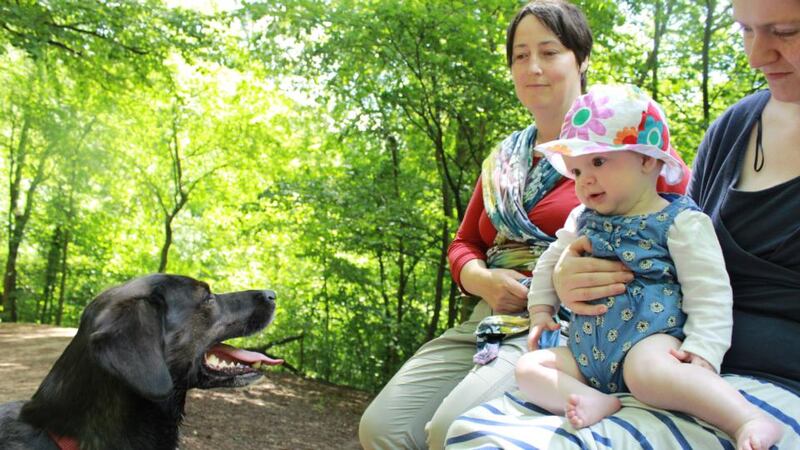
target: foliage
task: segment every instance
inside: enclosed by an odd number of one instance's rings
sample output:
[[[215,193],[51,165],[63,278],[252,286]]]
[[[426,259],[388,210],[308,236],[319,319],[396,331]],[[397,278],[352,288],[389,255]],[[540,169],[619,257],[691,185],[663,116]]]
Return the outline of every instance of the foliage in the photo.
[[[141,274],[162,270],[190,275],[210,282],[216,291],[266,287],[278,291],[279,314],[267,332],[244,341],[251,348],[286,342],[268,349],[308,376],[367,389],[377,390],[418,346],[460,319],[460,301],[446,266],[446,249],[464,212],[486,153],[506,135],[526,125],[530,118],[516,100],[505,63],[505,27],[521,3],[492,0],[365,0],[246,2],[232,10],[210,13],[166,6],[158,0],[105,2],[56,0],[8,2],[0,6],[0,170],[4,174],[0,260],[4,261],[3,319],[75,325],[84,305],[104,288]],[[746,66],[727,2],[581,0],[596,35],[589,82],[633,82],[656,93],[670,115],[675,145],[690,162],[709,120],[746,93],[764,85]],[[703,33],[709,33],[714,44],[703,46]]]

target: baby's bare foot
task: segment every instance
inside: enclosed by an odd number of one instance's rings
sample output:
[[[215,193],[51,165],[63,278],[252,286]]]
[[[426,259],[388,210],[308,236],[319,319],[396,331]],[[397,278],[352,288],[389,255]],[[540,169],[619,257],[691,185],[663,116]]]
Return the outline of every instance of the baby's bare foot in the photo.
[[[621,404],[618,398],[610,395],[601,394],[593,396],[570,395],[565,410],[565,416],[574,427],[578,429],[590,426],[596,423],[614,413],[621,408]]]
[[[783,428],[780,423],[768,416],[762,415],[742,424],[735,434],[737,445],[737,450],[767,450],[773,445],[780,440],[783,433]]]

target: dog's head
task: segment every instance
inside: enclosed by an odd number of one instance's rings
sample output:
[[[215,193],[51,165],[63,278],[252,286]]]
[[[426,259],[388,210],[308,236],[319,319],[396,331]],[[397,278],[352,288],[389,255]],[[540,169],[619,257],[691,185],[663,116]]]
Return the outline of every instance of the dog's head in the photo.
[[[213,294],[206,283],[184,276],[157,274],[135,279],[122,285],[108,289],[87,306],[81,321],[81,331],[87,331],[91,357],[98,366],[128,385],[141,396],[153,400],[165,398],[179,391],[197,387],[202,388],[247,385],[262,375],[258,368],[262,364],[277,364],[281,362],[260,354],[237,349],[220,343],[227,339],[252,334],[264,328],[272,319],[275,307],[275,294],[271,291],[246,291],[221,294]]]

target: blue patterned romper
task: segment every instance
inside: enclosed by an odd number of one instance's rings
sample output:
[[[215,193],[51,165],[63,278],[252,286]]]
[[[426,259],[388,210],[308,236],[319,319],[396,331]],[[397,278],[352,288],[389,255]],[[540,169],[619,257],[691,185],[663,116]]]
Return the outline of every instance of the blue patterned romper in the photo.
[[[622,365],[629,348],[644,338],[657,333],[665,333],[682,340],[686,337],[682,330],[686,317],[681,308],[681,290],[676,278],[676,270],[667,246],[668,231],[679,213],[687,209],[700,210],[691,198],[673,194],[660,194],[671,203],[659,212],[637,216],[604,216],[588,208],[579,217],[577,223],[579,235],[585,235],[591,240],[593,256],[623,261],[634,273],[634,280],[628,284],[625,294],[594,300],[593,304],[604,303],[609,307],[605,314],[596,316],[573,315],[570,326],[569,346],[583,375],[592,387],[606,393],[627,392],[622,375]]]

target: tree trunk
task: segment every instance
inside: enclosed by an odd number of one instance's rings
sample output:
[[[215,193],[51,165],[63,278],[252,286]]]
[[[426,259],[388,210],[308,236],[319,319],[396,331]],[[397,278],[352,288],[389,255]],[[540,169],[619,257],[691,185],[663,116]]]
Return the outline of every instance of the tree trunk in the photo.
[[[62,240],[63,228],[59,225],[54,229],[49,246],[42,293],[41,308],[39,318],[39,323],[51,323],[51,319],[53,314],[53,300],[60,263],[61,259],[60,252],[62,248]],[[40,302],[37,302],[37,311],[39,306]]]
[[[714,15],[716,7],[716,0],[706,0],[706,16],[704,26],[702,56],[702,78],[701,82],[703,109],[703,117],[702,128],[707,130],[710,120],[710,103],[709,88],[710,44],[714,26]]]
[[[435,140],[436,148],[435,154],[441,180],[441,185],[443,216],[443,234],[440,236],[441,240],[440,255],[437,270],[437,278],[435,290],[436,294],[435,302],[441,307],[447,270],[447,253],[450,241],[449,227],[446,223],[453,218],[453,208],[454,196],[456,201],[456,208],[459,212],[461,208],[460,200],[458,195],[458,186],[453,184],[448,165],[441,136],[439,136],[439,139]],[[448,328],[457,320],[452,310],[448,310]],[[429,326],[429,331],[432,327],[433,326]]]
[[[183,174],[183,163],[180,150],[178,136],[179,133],[177,111],[173,110],[172,133],[170,145],[170,155],[172,163],[171,171],[172,177],[172,193],[169,208],[159,195],[159,200],[164,216],[164,227],[165,233],[164,242],[161,249],[158,273],[164,273],[167,267],[169,250],[173,240],[173,231],[172,227],[174,220],[188,201],[191,192],[203,176],[199,177],[192,182],[186,183]],[[157,188],[153,189],[158,192]]]
[[[325,353],[322,366],[322,379],[326,381],[330,381],[332,372],[331,355],[332,351],[331,326],[331,303],[328,288],[328,277],[327,270],[323,270],[323,280],[322,293],[324,301],[324,345]],[[322,267],[327,267],[330,263],[327,257],[327,242],[322,247],[323,261]]]
[[[45,150],[40,156],[33,178],[26,193],[24,206],[19,205],[23,170],[27,154],[27,137],[30,124],[27,115],[24,121],[16,156],[11,149],[9,157],[10,171],[8,226],[7,227],[9,239],[8,244],[8,253],[3,280],[3,316],[6,321],[16,322],[18,318],[17,265],[19,249],[24,236],[26,226],[31,214],[36,191],[45,176],[45,164],[49,154],[49,149]]]
[[[397,237],[397,253],[396,264],[398,268],[398,278],[396,292],[395,296],[397,305],[396,318],[396,329],[401,330],[405,306],[405,294],[408,278],[406,271],[405,247],[402,235]],[[399,182],[400,172],[400,164],[399,147],[396,140],[391,136],[387,139],[392,161],[392,165],[393,187],[395,198],[399,199],[401,194]]]
[[[15,322],[18,320],[17,309],[17,288],[16,279],[17,281],[16,266],[19,243],[12,237],[9,243],[8,258],[6,262],[4,277],[3,294],[3,312],[5,321]]]
[[[440,248],[440,252],[435,285],[435,298],[433,315],[429,323],[426,337],[426,341],[433,339],[435,337],[442,307],[443,293],[443,287],[446,274],[447,256],[447,250],[450,240],[448,223],[444,218],[441,223]],[[448,313],[448,324],[450,324],[449,315]]]
[[[4,320],[17,322],[16,299],[16,264],[19,245],[21,240],[19,224],[20,217],[18,205],[22,178],[22,170],[25,165],[27,146],[28,131],[30,127],[29,117],[25,115],[16,152],[13,149],[13,145],[9,145],[9,200],[7,221],[8,249],[3,279],[3,292],[2,303]]]
[[[641,74],[637,84],[639,86],[643,86],[648,72],[651,74],[650,94],[653,99],[658,102],[659,92],[659,82],[658,78],[659,64],[659,54],[661,41],[668,29],[669,20],[672,15],[673,5],[673,0],[656,0],[653,19],[654,23],[653,46],[645,64],[645,67]]]
[[[661,13],[662,5],[661,0],[656,0],[656,8],[654,20],[655,22],[652,54],[652,61],[650,66],[651,74],[651,87],[650,89],[653,100],[658,101],[658,70],[659,60],[658,62],[661,37],[661,23],[666,20]]]
[[[66,293],[66,284],[68,269],[68,255],[69,243],[71,239],[71,231],[74,219],[74,188],[77,182],[76,174],[76,170],[73,169],[70,178],[66,203],[66,214],[65,223],[60,242],[61,247],[59,251],[60,259],[58,268],[58,272],[60,276],[58,302],[55,314],[55,325],[61,325],[63,316],[63,310]],[[86,128],[80,142],[82,143],[85,138],[89,133],[95,121],[94,118]],[[75,164],[74,159],[70,164]]]
[[[157,272],[160,273],[165,273],[168,262],[168,257],[169,251],[172,241],[172,237],[173,233],[172,228],[172,223],[175,215],[168,215],[165,219],[164,223],[164,227],[165,235],[160,254],[160,259],[159,266]]]
[[[62,241],[60,268],[59,269],[60,273],[59,292],[58,305],[56,312],[55,324],[59,326],[62,324],[64,300],[65,300],[65,294],[67,274],[67,257],[70,238],[71,240],[71,234],[67,228]],[[70,212],[72,209],[70,199]]]

